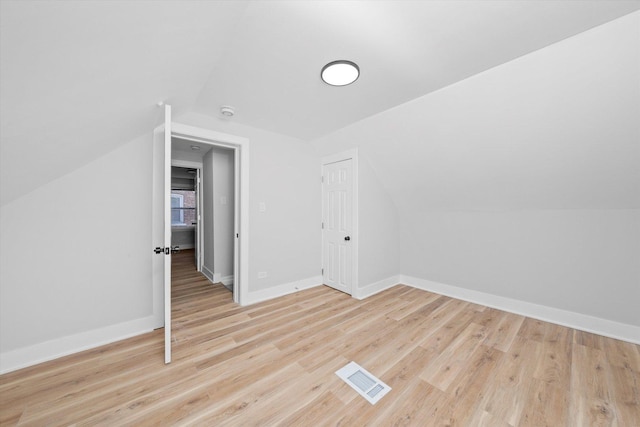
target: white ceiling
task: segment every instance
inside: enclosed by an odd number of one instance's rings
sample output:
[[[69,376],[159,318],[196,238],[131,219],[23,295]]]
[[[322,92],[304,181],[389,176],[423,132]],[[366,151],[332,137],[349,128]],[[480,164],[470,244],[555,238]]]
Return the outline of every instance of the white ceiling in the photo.
[[[1,195],[3,204],[102,155],[139,136],[145,135],[162,120],[155,103],[161,99],[173,105],[176,117],[188,110],[216,116],[222,104],[236,107],[236,122],[310,140],[628,13],[640,8],[640,1],[321,1],[90,1],[2,1],[0,13],[0,119]],[[360,64],[361,78],[353,85],[341,88],[328,87],[319,78],[321,66],[334,59],[350,59]]]
[[[135,138],[148,133],[162,121],[162,111],[154,105],[161,100],[173,104],[175,115],[188,111],[207,80],[214,65],[219,62],[233,35],[233,28],[246,6],[246,2],[154,1],[4,1],[0,1],[0,188],[2,205],[43,184],[67,173]]]
[[[237,107],[237,122],[305,139],[312,139],[541,48],[640,8],[638,1],[477,1],[267,1],[250,3],[236,28],[222,62],[216,64],[194,108],[197,112],[216,115],[221,105],[228,104]],[[319,77],[322,66],[336,59],[348,59],[358,63],[362,74],[353,85],[336,88],[324,84]]]
[[[172,140],[172,159],[191,161],[201,163],[205,154],[210,150],[210,147],[204,144],[173,137]],[[192,150],[192,146],[201,147],[197,150]]]

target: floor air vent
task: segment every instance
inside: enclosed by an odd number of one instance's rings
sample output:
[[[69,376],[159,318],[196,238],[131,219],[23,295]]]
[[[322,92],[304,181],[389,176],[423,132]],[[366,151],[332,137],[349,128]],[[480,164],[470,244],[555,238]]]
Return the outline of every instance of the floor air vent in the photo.
[[[391,388],[356,363],[355,362],[351,362],[337,371],[336,374],[357,392],[372,404],[376,403],[386,394],[391,390]]]

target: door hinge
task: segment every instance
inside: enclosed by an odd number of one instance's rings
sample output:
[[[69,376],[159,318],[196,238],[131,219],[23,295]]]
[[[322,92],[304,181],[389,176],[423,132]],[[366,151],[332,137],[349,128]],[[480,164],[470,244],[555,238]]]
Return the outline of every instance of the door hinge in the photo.
[[[324,222],[321,223],[321,228],[324,229]]]
[[[324,270],[322,267],[321,272],[322,276],[324,274]]]
[[[324,183],[324,176],[321,176],[321,183]]]

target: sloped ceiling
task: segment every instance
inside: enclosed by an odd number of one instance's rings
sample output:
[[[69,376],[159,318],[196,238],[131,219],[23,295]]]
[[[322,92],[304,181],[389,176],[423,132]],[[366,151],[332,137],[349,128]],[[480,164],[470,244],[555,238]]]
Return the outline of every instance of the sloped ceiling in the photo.
[[[362,120],[311,142],[322,156],[357,146],[363,158],[370,164],[398,210],[401,220],[419,224],[424,212],[436,210],[490,212],[498,211],[640,209],[640,12],[635,12],[447,87]]]
[[[639,1],[352,1],[233,1],[87,1],[2,1],[0,45],[0,113],[1,201],[2,205],[152,129],[161,122],[161,112],[154,104],[160,100],[173,104],[176,117],[187,110],[216,116],[222,104],[236,107],[236,122],[310,140],[551,44],[640,8]],[[334,59],[351,59],[361,65],[361,78],[351,86],[334,89],[319,80],[320,67]]]
[[[1,205],[49,181],[65,174],[135,138],[149,132],[162,121],[162,110],[155,105],[160,100],[174,105],[174,116],[187,111],[192,105],[208,78],[214,65],[220,61],[234,33],[234,29],[246,6],[246,2],[186,1],[6,1],[1,3],[0,66]]]
[[[216,115],[221,105],[230,104],[238,109],[238,122],[304,139],[312,139],[490,68],[549,45],[620,16],[640,7],[640,2],[596,1],[477,1],[445,1],[274,1],[252,2],[247,9],[224,58],[214,69],[194,108],[201,113]],[[360,65],[361,75],[354,85],[338,88],[326,86],[319,77],[322,66],[336,59],[349,59]]]

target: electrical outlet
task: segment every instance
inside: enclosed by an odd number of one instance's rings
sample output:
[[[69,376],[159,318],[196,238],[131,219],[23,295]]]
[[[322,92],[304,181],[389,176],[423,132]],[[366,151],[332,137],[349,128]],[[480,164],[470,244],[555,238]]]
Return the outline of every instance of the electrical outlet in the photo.
[[[267,276],[267,272],[263,271],[264,272],[258,272],[258,278],[261,279],[266,278]]]

